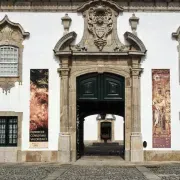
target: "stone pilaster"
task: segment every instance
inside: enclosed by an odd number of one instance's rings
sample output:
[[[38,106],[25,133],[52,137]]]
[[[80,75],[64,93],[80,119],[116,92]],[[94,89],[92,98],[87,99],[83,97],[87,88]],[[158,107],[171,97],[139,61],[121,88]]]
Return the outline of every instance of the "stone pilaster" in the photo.
[[[132,76],[132,125],[131,130],[132,128],[131,139],[131,161],[134,162],[141,162],[144,160],[143,153],[143,147],[141,130],[141,126],[140,111],[140,75],[142,71],[142,69],[137,67],[136,68],[132,68],[132,72],[131,70]]]
[[[70,146],[71,142],[70,143],[71,137],[69,131],[69,91],[69,71],[68,62],[68,58],[65,58],[61,60],[61,66],[58,70],[61,79],[60,80],[60,107],[60,126],[59,145],[59,151],[58,160],[62,163],[68,163],[71,161],[70,154],[70,150],[71,150]]]
[[[176,39],[178,41],[178,45],[177,48],[179,57],[178,58],[178,64],[179,78],[179,85],[180,83],[180,25],[176,32],[174,32],[172,33],[172,37]]]

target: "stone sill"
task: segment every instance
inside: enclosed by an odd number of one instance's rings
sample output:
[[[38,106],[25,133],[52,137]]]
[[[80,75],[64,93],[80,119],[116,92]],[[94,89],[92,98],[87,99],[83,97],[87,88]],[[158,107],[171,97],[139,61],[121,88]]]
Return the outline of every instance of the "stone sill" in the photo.
[[[0,152],[3,151],[17,151],[18,149],[18,147],[0,147]]]

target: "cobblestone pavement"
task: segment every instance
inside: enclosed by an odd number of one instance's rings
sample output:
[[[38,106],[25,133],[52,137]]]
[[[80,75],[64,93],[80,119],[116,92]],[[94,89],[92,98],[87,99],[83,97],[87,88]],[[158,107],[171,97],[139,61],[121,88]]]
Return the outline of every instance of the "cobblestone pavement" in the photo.
[[[161,165],[151,166],[93,166],[89,166],[67,165],[61,165],[54,163],[39,164],[27,163],[23,163],[21,164],[0,164],[0,180],[151,180],[180,180],[180,164]]]
[[[175,163],[173,164],[166,165],[156,166],[151,166],[147,167],[148,169],[159,177],[163,180],[180,180],[180,164],[175,164]]]

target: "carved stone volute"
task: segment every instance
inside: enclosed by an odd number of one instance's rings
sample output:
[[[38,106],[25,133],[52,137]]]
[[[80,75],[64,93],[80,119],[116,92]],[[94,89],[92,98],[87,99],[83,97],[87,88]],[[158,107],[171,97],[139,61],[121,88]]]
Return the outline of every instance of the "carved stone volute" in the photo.
[[[115,3],[111,1],[107,1],[103,0],[99,1],[95,0],[96,1],[90,1],[81,6],[78,10],[78,12],[81,12],[84,16],[84,21],[85,25],[84,34],[82,39],[80,43],[72,48],[75,51],[79,49],[79,46],[87,50],[85,51],[92,52],[97,52],[101,51],[106,52],[113,52],[118,50],[119,51],[127,51],[129,47],[125,47],[120,41],[117,34],[117,17],[119,13],[123,11],[124,10]]]

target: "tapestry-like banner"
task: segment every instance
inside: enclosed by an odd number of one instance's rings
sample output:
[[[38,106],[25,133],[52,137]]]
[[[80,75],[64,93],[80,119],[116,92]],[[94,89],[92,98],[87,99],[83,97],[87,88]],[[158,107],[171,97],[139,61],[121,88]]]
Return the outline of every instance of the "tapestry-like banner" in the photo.
[[[30,148],[47,148],[48,146],[48,69],[31,69],[30,72]]]
[[[170,93],[170,70],[166,69],[153,69],[152,72],[152,95],[153,101],[152,105],[153,113],[153,148],[171,148],[171,112]]]

